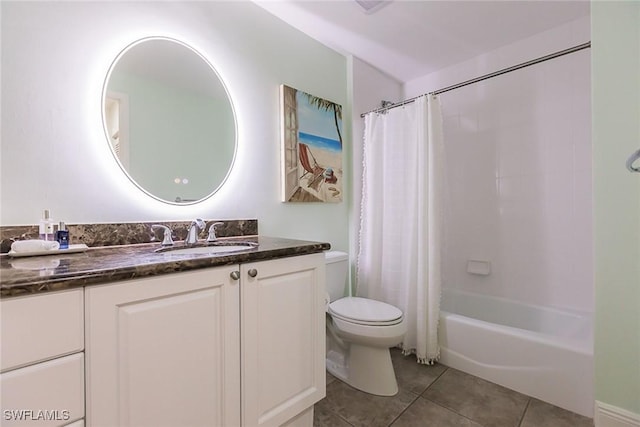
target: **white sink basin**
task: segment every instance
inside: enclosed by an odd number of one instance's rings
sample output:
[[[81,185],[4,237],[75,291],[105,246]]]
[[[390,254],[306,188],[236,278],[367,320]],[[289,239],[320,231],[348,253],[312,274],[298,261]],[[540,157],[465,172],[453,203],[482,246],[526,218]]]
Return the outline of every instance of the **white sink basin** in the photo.
[[[244,251],[256,248],[257,244],[251,244],[245,243],[234,245],[231,244],[227,245],[203,246],[193,247],[174,247],[165,249],[158,252],[168,255],[178,255],[201,254],[221,255],[222,254]]]

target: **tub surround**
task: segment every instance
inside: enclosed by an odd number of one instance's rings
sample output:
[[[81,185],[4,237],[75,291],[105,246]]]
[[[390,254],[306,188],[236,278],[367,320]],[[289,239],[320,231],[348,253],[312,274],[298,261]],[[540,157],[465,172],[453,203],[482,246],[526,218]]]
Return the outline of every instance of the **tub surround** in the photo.
[[[182,254],[178,251],[159,253],[153,252],[161,246],[159,242],[118,246],[91,248],[83,253],[55,255],[21,258],[11,258],[6,255],[0,256],[0,297],[4,298],[60,290],[124,280],[225,265],[315,253],[330,249],[330,244],[326,243],[260,236],[246,236],[242,235],[223,239],[231,242],[235,240],[258,242],[258,247],[241,252],[213,256],[209,254]],[[221,236],[230,230],[225,226],[220,228]],[[177,241],[176,247],[182,246],[182,242]],[[142,227],[148,232],[148,225]]]
[[[162,234],[158,231],[154,233],[151,229],[151,225],[160,224],[169,227],[173,232],[174,241],[184,240],[191,221],[164,221],[162,222],[110,223],[98,224],[65,224],[69,234],[70,244],[76,244],[83,243],[90,247],[97,247],[158,242],[162,241]],[[241,219],[239,220],[206,220],[207,228],[216,221],[224,223],[216,228],[216,236],[221,237],[258,235],[258,221],[254,219]],[[4,254],[9,252],[12,242],[16,240],[38,239],[39,232],[38,225],[20,225],[16,226],[0,226],[0,253]]]

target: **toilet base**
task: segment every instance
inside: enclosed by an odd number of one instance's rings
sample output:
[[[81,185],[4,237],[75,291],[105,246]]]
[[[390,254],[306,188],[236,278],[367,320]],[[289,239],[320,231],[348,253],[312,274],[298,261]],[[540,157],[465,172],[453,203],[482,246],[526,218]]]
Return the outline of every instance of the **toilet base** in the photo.
[[[392,396],[398,393],[398,388],[389,348],[364,346],[359,344],[351,343],[344,353],[334,350],[328,352],[326,362],[327,371],[344,382],[355,388],[368,393],[381,396]]]

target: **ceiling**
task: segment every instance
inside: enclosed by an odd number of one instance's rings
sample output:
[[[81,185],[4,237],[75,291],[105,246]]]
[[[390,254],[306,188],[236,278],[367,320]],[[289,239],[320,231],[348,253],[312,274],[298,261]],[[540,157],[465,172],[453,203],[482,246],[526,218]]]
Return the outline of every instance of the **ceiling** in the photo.
[[[393,1],[315,0],[286,0],[274,1],[254,0],[259,6],[329,47],[341,53],[354,55],[401,82],[405,82],[469,59],[576,19],[590,15],[589,0],[557,1],[538,0],[534,1],[421,1],[397,0]],[[379,4],[367,13],[359,3]]]

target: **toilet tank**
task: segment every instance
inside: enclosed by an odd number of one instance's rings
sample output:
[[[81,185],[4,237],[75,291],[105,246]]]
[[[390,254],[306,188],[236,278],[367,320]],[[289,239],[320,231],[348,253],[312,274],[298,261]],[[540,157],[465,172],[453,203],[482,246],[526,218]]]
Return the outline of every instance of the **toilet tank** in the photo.
[[[336,251],[325,251],[326,275],[326,285],[327,291],[332,302],[348,294],[349,257],[347,253]]]

